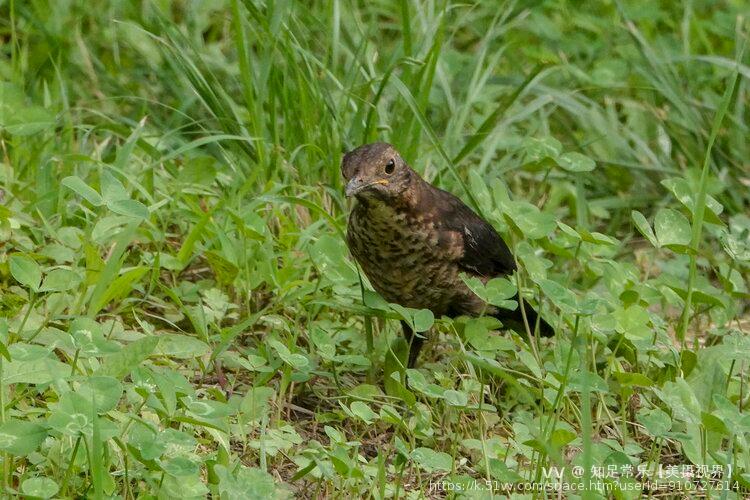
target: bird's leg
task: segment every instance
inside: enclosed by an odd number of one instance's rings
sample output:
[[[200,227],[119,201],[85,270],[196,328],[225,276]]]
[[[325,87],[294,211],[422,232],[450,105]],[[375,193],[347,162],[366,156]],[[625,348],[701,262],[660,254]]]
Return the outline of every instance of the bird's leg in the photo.
[[[402,320],[401,322],[405,339],[406,338],[409,348],[409,352],[407,368],[413,368],[415,364],[422,346],[424,338],[414,333],[413,329],[409,326],[407,322]]]

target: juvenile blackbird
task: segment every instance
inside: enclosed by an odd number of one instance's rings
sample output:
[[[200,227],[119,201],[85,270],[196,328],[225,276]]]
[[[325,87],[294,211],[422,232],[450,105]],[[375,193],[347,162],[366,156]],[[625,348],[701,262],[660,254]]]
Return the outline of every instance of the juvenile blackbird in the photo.
[[[376,290],[388,301],[412,308],[427,308],[437,316],[484,315],[494,316],[507,326],[525,335],[526,330],[520,307],[513,311],[489,305],[473,293],[461,279],[460,272],[485,280],[511,274],[516,270],[516,264],[508,247],[491,225],[485,221],[455,196],[428,183],[406,164],[392,145],[385,143],[374,143],[358,147],[343,157],[341,169],[346,182],[346,197],[357,197],[348,221],[347,240],[349,249]],[[524,304],[526,319],[533,332],[538,321],[540,335],[551,336],[555,332],[528,304]],[[408,367],[414,366],[423,341],[402,321],[405,336],[410,345]]]

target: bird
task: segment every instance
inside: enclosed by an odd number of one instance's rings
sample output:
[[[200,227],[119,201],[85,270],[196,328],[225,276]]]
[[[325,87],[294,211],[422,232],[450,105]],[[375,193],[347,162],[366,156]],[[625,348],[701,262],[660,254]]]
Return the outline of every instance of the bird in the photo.
[[[341,173],[346,182],[345,196],[355,200],[348,219],[346,238],[350,252],[374,288],[385,300],[408,308],[429,309],[437,317],[448,317],[489,315],[497,318],[504,326],[526,335],[526,323],[533,332],[537,324],[541,335],[546,337],[554,335],[554,329],[528,304],[524,304],[525,322],[520,307],[513,310],[503,309],[488,304],[470,290],[460,275],[476,277],[485,282],[492,278],[510,275],[518,268],[507,244],[491,225],[453,194],[431,185],[409,166],[393,145],[383,142],[361,145],[344,155],[341,162]],[[403,333],[409,345],[407,368],[415,367],[424,338],[415,334],[406,321],[402,321]]]

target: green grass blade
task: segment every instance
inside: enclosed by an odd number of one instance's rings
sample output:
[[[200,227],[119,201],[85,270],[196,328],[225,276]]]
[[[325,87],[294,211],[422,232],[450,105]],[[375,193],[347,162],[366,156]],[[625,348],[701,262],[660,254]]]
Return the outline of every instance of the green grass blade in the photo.
[[[680,323],[677,330],[678,339],[684,344],[686,332],[687,332],[692,312],[692,302],[697,272],[697,256],[701,242],[707,196],[709,175],[711,163],[711,152],[726,114],[738,80],[739,67],[736,67],[727,85],[719,107],[714,117],[705,154],[697,193],[694,200],[691,241],[690,243],[691,249],[687,293]],[[741,59],[744,52],[744,45],[737,60]]]
[[[115,240],[114,247],[106,264],[99,277],[96,285],[89,299],[89,306],[86,313],[88,317],[93,318],[101,309],[106,304],[105,297],[110,286],[116,279],[123,264],[123,256],[134,237],[139,222],[132,222],[124,228]]]
[[[457,171],[454,164],[444,149],[439,138],[426,118],[420,110],[418,105],[410,91],[402,81],[394,74],[391,79],[393,84],[399,92],[426,133],[431,142],[445,162],[446,166],[463,190],[475,210],[479,210],[479,205],[473,194],[468,187]]]

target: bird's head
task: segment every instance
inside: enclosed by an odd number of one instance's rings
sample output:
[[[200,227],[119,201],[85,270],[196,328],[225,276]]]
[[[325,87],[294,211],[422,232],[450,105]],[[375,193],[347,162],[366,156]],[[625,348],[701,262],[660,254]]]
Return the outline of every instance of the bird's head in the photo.
[[[385,143],[373,143],[361,146],[345,154],[341,164],[341,171],[347,183],[345,192],[347,197],[355,196],[366,199],[371,198],[385,200],[394,198],[404,193],[416,175],[401,157],[392,145]]]

